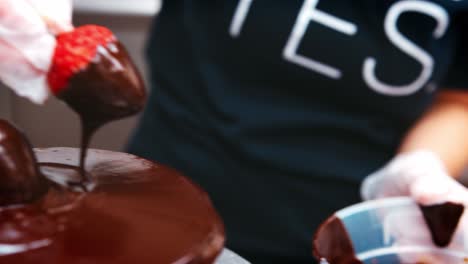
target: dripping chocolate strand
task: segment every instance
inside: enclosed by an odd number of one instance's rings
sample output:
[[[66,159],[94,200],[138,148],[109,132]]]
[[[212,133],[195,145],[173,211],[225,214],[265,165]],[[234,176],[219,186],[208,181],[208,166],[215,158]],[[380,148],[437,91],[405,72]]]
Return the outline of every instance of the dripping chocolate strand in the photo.
[[[101,124],[94,122],[88,122],[86,119],[82,118],[81,121],[81,129],[82,127],[81,136],[81,144],[80,153],[79,166],[82,184],[88,182],[92,180],[88,175],[86,172],[86,157],[88,148],[92,137],[94,133],[101,125]]]
[[[87,67],[74,75],[70,80],[68,87],[61,91],[58,97],[69,105],[79,116],[81,120],[81,146],[79,164],[81,176],[81,181],[73,184],[80,186],[85,190],[86,183],[90,183],[93,179],[86,174],[86,154],[92,136],[97,129],[108,122],[133,115],[142,110],[146,97],[146,89],[139,73],[130,59],[124,47],[117,40],[104,46],[98,47],[96,56]]]

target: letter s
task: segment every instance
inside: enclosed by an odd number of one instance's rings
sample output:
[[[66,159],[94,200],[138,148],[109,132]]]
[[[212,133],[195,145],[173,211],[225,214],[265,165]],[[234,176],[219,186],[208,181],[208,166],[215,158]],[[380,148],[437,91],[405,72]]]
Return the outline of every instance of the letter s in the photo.
[[[444,35],[449,25],[449,16],[443,8],[433,3],[416,0],[408,0],[395,3],[389,10],[385,19],[385,33],[393,44],[402,51],[418,61],[422,66],[422,70],[419,76],[410,84],[399,86],[395,86],[383,83],[376,78],[375,74],[376,62],[375,58],[369,57],[365,59],[363,67],[363,73],[364,79],[370,88],[382,94],[393,96],[403,96],[413,94],[423,87],[425,83],[429,80],[433,71],[434,63],[433,58],[425,51],[416,45],[399,32],[396,25],[399,17],[402,13],[410,11],[422,13],[432,17],[437,21],[437,25],[433,32],[433,37],[437,39]]]

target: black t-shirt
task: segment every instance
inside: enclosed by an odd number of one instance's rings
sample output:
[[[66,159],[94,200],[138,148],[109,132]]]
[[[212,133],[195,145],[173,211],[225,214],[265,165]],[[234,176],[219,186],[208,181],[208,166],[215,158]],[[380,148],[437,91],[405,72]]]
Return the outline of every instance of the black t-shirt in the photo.
[[[311,238],[319,223],[336,210],[359,201],[359,184],[364,177],[381,166],[393,156],[405,133],[430,105],[437,90],[444,88],[467,88],[466,66],[468,39],[461,32],[466,28],[466,1],[443,0],[435,1],[421,1],[263,0],[214,1],[166,0],[155,22],[147,54],[151,63],[152,89],[151,98],[141,123],[129,149],[133,153],[168,164],[180,170],[207,190],[226,223],[229,245],[242,254],[254,257],[253,263],[260,263],[263,255],[266,263],[277,263],[267,258],[273,255],[280,264],[290,256],[307,261],[311,255]]]

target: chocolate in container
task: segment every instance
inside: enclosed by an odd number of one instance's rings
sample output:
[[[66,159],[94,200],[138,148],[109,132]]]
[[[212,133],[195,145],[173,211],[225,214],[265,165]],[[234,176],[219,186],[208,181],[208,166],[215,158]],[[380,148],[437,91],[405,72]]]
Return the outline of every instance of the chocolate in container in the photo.
[[[463,209],[458,205],[449,203],[427,208],[421,207],[410,198],[402,197],[396,197],[364,202],[343,209],[337,212],[325,221],[316,232],[313,241],[313,253],[317,260],[324,264],[431,264],[459,264],[468,263],[468,253],[454,243],[446,242],[447,238],[455,237],[457,241],[466,239],[468,235],[462,230],[456,228]],[[430,226],[426,224],[424,217],[431,219]],[[433,239],[433,243],[427,243]]]
[[[179,263],[208,264],[213,262],[224,247],[224,230],[222,222],[205,192],[174,170],[129,154],[98,150],[89,150],[86,170],[93,182],[88,192],[73,191],[66,184],[79,178],[79,150],[72,148],[35,149],[41,171],[51,182],[49,189],[42,198],[32,203],[0,208],[0,263],[78,264]]]

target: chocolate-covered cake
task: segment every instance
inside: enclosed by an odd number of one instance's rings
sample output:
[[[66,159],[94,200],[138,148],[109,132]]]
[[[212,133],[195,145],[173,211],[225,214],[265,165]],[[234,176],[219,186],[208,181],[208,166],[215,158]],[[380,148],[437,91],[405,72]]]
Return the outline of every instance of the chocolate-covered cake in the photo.
[[[40,199],[33,203],[6,209],[0,212],[0,263],[68,263],[110,264],[147,263],[212,263],[223,247],[224,235],[222,222],[213,208],[207,195],[185,178],[172,169],[128,154],[97,150],[89,150],[86,170],[94,180],[94,185],[88,193],[73,192],[66,186],[67,182],[79,176],[77,168],[79,150],[70,148],[36,149],[41,171],[55,184],[51,184],[48,192]]]

